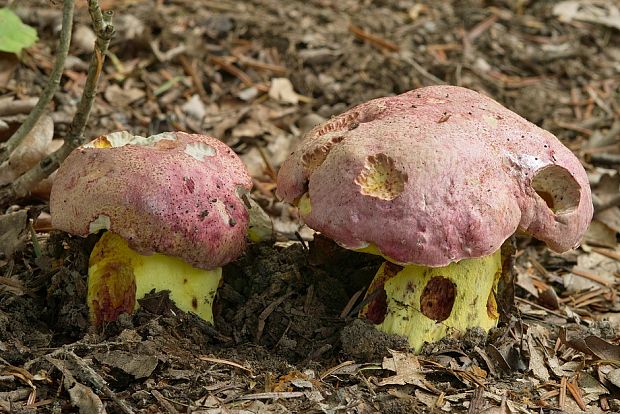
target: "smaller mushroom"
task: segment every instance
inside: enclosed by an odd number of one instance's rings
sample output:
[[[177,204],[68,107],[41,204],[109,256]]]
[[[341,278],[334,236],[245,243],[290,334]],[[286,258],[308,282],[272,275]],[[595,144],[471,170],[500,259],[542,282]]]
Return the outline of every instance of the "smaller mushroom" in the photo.
[[[49,199],[53,227],[75,235],[84,236],[106,230],[95,246],[90,256],[87,299],[92,323],[96,325],[115,320],[123,313],[132,313],[138,306],[137,300],[152,291],[168,290],[170,297],[179,309],[196,314],[208,322],[213,322],[212,304],[221,279],[221,266],[235,259],[244,251],[250,219],[247,206],[247,194],[253,185],[247,170],[237,155],[225,144],[209,136],[178,132],[164,133],[145,138],[124,132],[118,132],[100,137],[72,152],[58,170]]]
[[[593,208],[587,175],[579,161],[557,138],[489,98],[468,89],[452,86],[430,86],[391,97],[379,98],[359,105],[316,127],[307,133],[300,145],[281,166],[277,180],[279,198],[297,205],[306,224],[348,249],[381,255],[386,259],[368,290],[367,305],[361,314],[383,331],[406,336],[412,348],[419,350],[425,342],[433,342],[449,335],[459,336],[469,328],[479,327],[488,330],[497,324],[500,311],[496,302],[497,289],[508,262],[502,244],[519,230],[545,242],[553,250],[561,252],[578,246],[592,216]]]

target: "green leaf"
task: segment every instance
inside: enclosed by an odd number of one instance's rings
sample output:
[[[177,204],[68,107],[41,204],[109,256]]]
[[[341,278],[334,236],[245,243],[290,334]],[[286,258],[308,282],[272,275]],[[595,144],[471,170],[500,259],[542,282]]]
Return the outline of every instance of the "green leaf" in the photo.
[[[2,8],[0,11],[0,51],[14,53],[18,54],[24,48],[26,48],[34,44],[38,39],[36,30],[34,28],[24,24],[16,14],[11,10],[7,8]]]

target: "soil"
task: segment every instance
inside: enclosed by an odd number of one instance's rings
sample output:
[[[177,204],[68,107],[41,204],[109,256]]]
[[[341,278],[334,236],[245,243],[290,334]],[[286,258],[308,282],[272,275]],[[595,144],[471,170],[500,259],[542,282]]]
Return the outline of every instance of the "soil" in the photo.
[[[274,1],[101,0],[102,7],[115,10],[115,34],[86,134],[88,138],[124,128],[142,136],[170,130],[209,133],[229,144],[248,165],[256,185],[251,196],[270,214],[277,240],[251,245],[243,256],[223,268],[223,282],[216,296],[214,326],[176,308],[163,291],[142,298],[140,310],[95,330],[89,323],[86,302],[87,261],[97,237],[78,238],[50,229],[46,195],[18,201],[4,213],[27,210],[33,219],[34,238],[26,225],[0,258],[0,412],[217,413],[507,413],[620,412],[620,348],[617,332],[620,310],[616,278],[620,271],[617,238],[620,209],[615,206],[597,218],[581,249],[564,254],[551,253],[543,244],[521,234],[517,238],[513,277],[497,300],[505,311],[500,326],[488,333],[476,330],[429,345],[417,357],[409,352],[405,339],[380,332],[357,316],[367,288],[382,261],[376,256],[346,250],[302,225],[295,210],[275,198],[274,173],[308,128],[360,102],[432,84],[451,83],[481,91],[558,136],[585,163],[596,195],[606,201],[618,193],[617,165],[597,165],[595,154],[619,154],[620,96],[620,30],[614,1],[597,2],[608,21],[584,6],[587,16],[568,17],[568,5],[555,1],[358,1],[348,0]],[[29,0],[12,4],[24,21],[37,29],[40,41],[14,61],[0,55],[0,93],[21,99],[39,96],[52,66],[62,2]],[[90,49],[87,30],[74,39],[64,76],[50,110],[57,139],[65,136],[84,84]],[[78,2],[75,31],[90,27],[85,2]],[[289,80],[295,92],[275,88],[277,77]],[[26,114],[2,118],[13,130]]]

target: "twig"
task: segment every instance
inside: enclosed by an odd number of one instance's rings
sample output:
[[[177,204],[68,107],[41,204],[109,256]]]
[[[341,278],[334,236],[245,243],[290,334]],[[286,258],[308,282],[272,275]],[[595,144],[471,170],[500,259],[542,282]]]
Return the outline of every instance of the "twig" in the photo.
[[[179,60],[184,69],[187,74],[191,77],[193,85],[201,99],[205,102],[209,102],[209,97],[203,85],[201,77],[193,63],[189,61],[189,60],[184,54],[179,55]]]
[[[495,24],[499,18],[498,15],[493,15],[479,23],[471,30],[466,35],[467,41],[471,43],[481,35]]]
[[[67,54],[70,46],[73,22],[74,8],[75,4],[74,0],[64,0],[62,28],[56,53],[57,57],[48,81],[44,90],[37,103],[26,119],[12,136],[4,144],[0,146],[0,163],[6,161],[12,153],[32,129],[39,119],[47,106],[52,99],[60,83]]]
[[[89,0],[89,11],[97,38],[95,45],[95,49],[90,62],[84,90],[76,112],[62,146],[56,151],[42,160],[41,162],[10,184],[0,188],[0,207],[6,206],[14,200],[27,196],[33,186],[48,176],[59,167],[60,163],[76,148],[82,143],[85,127],[88,120],[96,93],[97,85],[102,69],[109,43],[114,34],[114,29],[112,25],[112,11],[102,12],[97,0]]]
[[[592,247],[592,251],[608,257],[618,261],[620,261],[620,254],[613,250],[604,248]]]
[[[415,60],[412,54],[404,52],[401,52],[399,58],[404,62],[408,64],[421,75],[428,80],[438,85],[443,85],[447,83],[429,72],[420,64]]]
[[[264,392],[266,393],[261,393],[244,395],[238,398],[240,400],[252,400],[273,399],[280,399],[297,398],[305,396],[304,392]]]
[[[210,357],[206,356],[199,356],[198,359],[215,364],[221,364],[231,366],[245,371],[251,373],[251,369],[245,367],[236,362],[223,359]]]
[[[595,214],[606,210],[613,207],[620,206],[620,195],[616,195],[618,196],[615,196],[604,204],[599,204],[595,205]]]
[[[582,134],[588,137],[589,137],[594,133],[591,129],[583,127],[579,125],[572,124],[567,122],[559,121],[555,121],[556,126],[560,128],[570,130],[581,133]]]
[[[612,283],[608,281],[597,275],[587,271],[574,267],[571,269],[566,269],[569,271],[573,274],[584,278],[600,284],[606,287],[609,287]]]
[[[360,27],[350,24],[348,29],[358,38],[369,43],[374,46],[384,49],[391,52],[399,52],[399,46],[379,36],[370,33],[364,30]]]
[[[257,344],[262,336],[267,319],[279,305],[295,293],[290,291],[276,300],[270,304],[263,310],[259,316],[258,320],[258,324],[256,337]]]
[[[558,404],[559,408],[563,410],[566,403],[566,393],[567,381],[567,377],[563,376],[561,378],[559,400]]]
[[[22,100],[18,100],[8,99],[0,100],[0,116],[9,116],[21,114],[27,114],[31,112],[39,100],[35,97]]]
[[[214,56],[210,56],[209,60],[219,67],[225,71],[238,78],[245,86],[250,87],[254,87],[258,90],[262,92],[269,92],[269,87],[265,85],[259,84],[254,83],[250,76],[242,70],[233,65],[229,60],[223,57]]]
[[[53,364],[53,361],[57,356],[63,359],[70,359],[79,370],[81,376],[89,382],[97,394],[101,394],[113,401],[120,410],[126,414],[133,414],[134,412],[130,406],[126,402],[126,401],[118,397],[109,387],[106,381],[90,366],[80,357],[70,350],[68,351],[62,348],[54,352],[45,356],[46,360]]]
[[[620,165],[620,154],[615,154],[603,153],[601,154],[595,154],[591,155],[591,160],[590,158],[591,163],[597,166],[613,168]]]
[[[354,364],[354,361],[350,360],[348,360],[326,370],[325,372],[321,373],[319,377],[321,381],[325,380],[325,378],[326,378],[342,368]]]
[[[350,314],[351,310],[359,298],[365,291],[365,289],[361,289],[356,292],[355,292],[341,312],[339,316],[342,319],[344,319]]]
[[[164,408],[168,414],[178,414],[179,412],[160,392],[156,390],[152,390],[151,393]]]

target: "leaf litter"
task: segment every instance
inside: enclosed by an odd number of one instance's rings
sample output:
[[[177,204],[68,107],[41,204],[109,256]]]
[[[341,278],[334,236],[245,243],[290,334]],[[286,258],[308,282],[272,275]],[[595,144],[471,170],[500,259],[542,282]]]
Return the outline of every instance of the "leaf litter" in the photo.
[[[563,2],[391,1],[363,4],[353,1],[278,2],[269,0],[243,2],[106,0],[101,5],[115,10],[117,32],[86,133],[91,137],[123,128],[144,136],[172,129],[213,134],[231,146],[249,166],[255,183],[252,199],[268,212],[274,224],[276,242],[252,246],[244,256],[224,269],[224,283],[218,294],[215,328],[180,312],[160,314],[165,295],[145,300],[140,311],[94,332],[87,325],[85,274],[94,239],[75,239],[50,230],[45,190],[0,215],[0,365],[0,412],[92,412],[316,413],[482,412],[491,413],[620,412],[620,305],[618,301],[620,194],[620,53],[615,2]],[[489,335],[471,332],[460,341],[448,339],[428,347],[422,355],[411,355],[401,339],[382,334],[353,317],[361,295],[377,269],[379,259],[343,250],[302,225],[295,210],[274,198],[274,172],[307,129],[359,102],[442,81],[481,90],[552,132],[581,157],[590,177],[598,211],[580,250],[557,255],[524,235],[517,238],[516,289],[518,311]],[[15,11],[25,23],[37,28],[40,41],[21,52],[20,60],[0,54],[0,140],[21,124],[43,86],[54,54],[54,25],[60,21],[60,6],[37,0],[26,0]],[[73,45],[60,88],[50,109],[51,137],[61,139],[66,132],[85,78],[89,21],[86,8],[78,2],[77,22],[85,34]],[[50,150],[41,144],[36,155]]]

